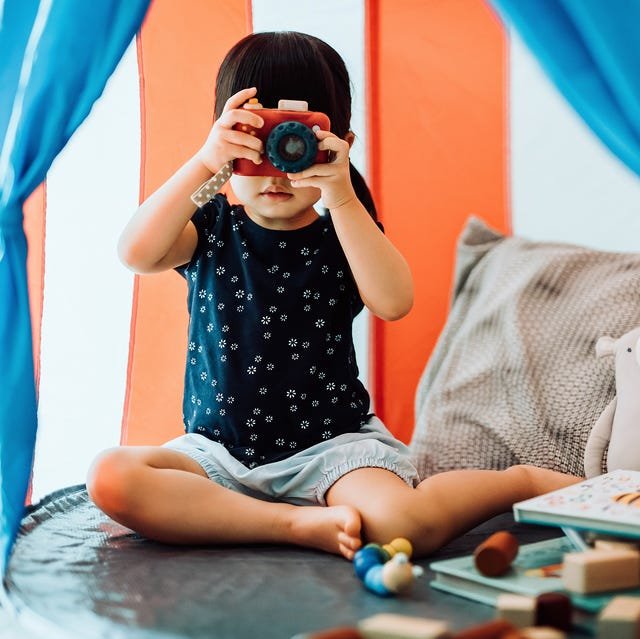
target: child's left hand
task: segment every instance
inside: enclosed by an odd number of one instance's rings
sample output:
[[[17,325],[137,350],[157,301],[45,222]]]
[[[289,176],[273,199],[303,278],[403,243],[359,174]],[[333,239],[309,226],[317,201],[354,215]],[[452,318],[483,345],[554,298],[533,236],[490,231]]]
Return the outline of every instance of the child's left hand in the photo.
[[[287,173],[287,177],[291,180],[291,187],[315,187],[321,189],[321,196],[324,206],[331,210],[343,205],[357,197],[351,183],[349,168],[349,152],[350,146],[347,141],[339,138],[330,131],[319,130],[315,132],[318,139],[318,149],[333,152],[333,159],[326,163],[316,164],[298,173]]]

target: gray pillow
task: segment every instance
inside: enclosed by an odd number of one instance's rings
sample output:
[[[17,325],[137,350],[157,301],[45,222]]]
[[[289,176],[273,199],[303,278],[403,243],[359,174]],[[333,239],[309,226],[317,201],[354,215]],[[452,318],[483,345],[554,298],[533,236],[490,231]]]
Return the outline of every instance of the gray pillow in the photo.
[[[619,336],[640,324],[640,254],[604,252],[568,244],[532,241],[500,234],[472,217],[459,237],[451,312],[418,386],[416,400],[416,425],[410,446],[422,476],[457,468],[503,469],[520,462],[584,476],[583,452],[591,427],[616,392],[611,360],[596,358],[595,343],[601,335]]]

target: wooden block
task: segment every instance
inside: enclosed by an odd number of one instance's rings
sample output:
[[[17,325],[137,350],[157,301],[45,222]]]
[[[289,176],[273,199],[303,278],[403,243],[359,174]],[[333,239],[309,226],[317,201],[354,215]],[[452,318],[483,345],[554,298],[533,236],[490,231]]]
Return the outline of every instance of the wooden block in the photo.
[[[337,627],[335,628],[309,633],[294,636],[292,639],[363,639],[363,635],[355,628],[349,627]]]
[[[499,576],[506,573],[509,569],[518,552],[519,544],[516,537],[507,531],[498,531],[489,537],[474,550],[474,560],[477,570],[485,576]]]
[[[640,597],[622,596],[617,596],[602,610],[598,618],[598,635],[599,639],[638,639],[640,636]]]
[[[625,541],[609,539],[596,539],[594,542],[594,549],[597,550],[638,550],[638,544],[634,542],[630,541]]]
[[[568,553],[564,555],[562,574],[563,586],[570,591],[585,594],[635,587],[640,585],[640,555],[639,551],[621,550],[590,550],[579,553]]]
[[[501,639],[519,631],[511,623],[505,620],[496,620],[490,622],[470,627],[455,634],[453,639]]]
[[[449,630],[447,622],[419,617],[412,617],[396,614],[381,613],[362,620],[358,624],[358,629],[365,639],[447,639],[451,636]]]
[[[545,626],[538,626],[520,629],[520,635],[521,639],[566,639],[566,633],[556,628]]]
[[[536,621],[536,611],[537,603],[535,598],[520,595],[503,593],[498,596],[496,605],[498,618],[506,620],[518,628],[530,626],[534,625]]]
[[[536,599],[537,606],[536,613],[536,622],[531,625],[539,626],[552,627],[564,631],[570,631],[572,624],[572,606],[570,598],[565,593],[555,592],[549,592],[538,595]]]

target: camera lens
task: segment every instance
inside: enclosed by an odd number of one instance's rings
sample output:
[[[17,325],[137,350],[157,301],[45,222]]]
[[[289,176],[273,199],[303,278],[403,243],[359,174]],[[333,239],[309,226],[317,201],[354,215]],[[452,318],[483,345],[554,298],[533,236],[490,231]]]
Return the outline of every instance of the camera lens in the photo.
[[[278,169],[284,172],[299,172],[314,164],[318,150],[316,136],[310,128],[298,121],[285,121],[273,128],[266,141],[265,149],[268,159]]]
[[[278,143],[277,150],[280,157],[289,162],[297,162],[305,155],[306,145],[303,139],[297,135],[289,135],[281,137]]]

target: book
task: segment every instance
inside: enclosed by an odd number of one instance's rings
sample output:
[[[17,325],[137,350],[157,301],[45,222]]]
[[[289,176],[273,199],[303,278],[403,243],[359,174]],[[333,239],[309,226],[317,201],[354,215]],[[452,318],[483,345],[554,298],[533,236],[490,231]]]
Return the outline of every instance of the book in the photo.
[[[537,524],[568,527],[612,535],[617,537],[640,538],[640,471],[616,470],[558,490],[514,504],[513,509],[515,521]]]
[[[562,563],[564,554],[568,552],[575,552],[575,547],[565,536],[553,539],[522,545],[509,571],[504,575],[497,577],[486,577],[476,569],[473,555],[432,562],[429,567],[435,573],[435,577],[429,584],[433,588],[485,604],[495,606],[499,595],[503,593],[511,593],[534,597],[542,593],[555,591],[567,594],[575,607],[588,613],[597,613],[617,594],[640,596],[640,589],[585,595],[569,592],[563,588],[561,576],[531,576],[524,573],[531,570]]]

